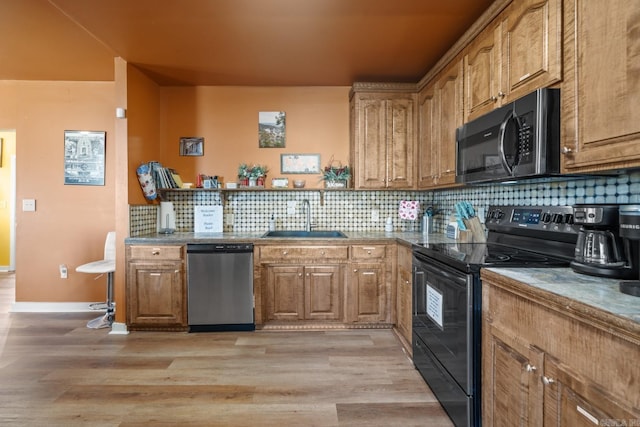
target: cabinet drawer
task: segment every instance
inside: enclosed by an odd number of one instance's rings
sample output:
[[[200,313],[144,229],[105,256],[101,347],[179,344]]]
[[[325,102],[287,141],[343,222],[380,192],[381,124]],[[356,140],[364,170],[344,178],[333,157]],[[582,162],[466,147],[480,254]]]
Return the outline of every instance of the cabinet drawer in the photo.
[[[309,247],[301,246],[265,246],[260,248],[260,261],[271,260],[302,259],[318,260],[327,259],[348,259],[348,247],[344,246],[324,246],[320,247],[316,246]]]
[[[385,259],[386,257],[386,245],[360,245],[358,246],[351,246],[351,258],[355,260]]]
[[[167,260],[181,260],[183,257],[183,246],[145,246],[135,245],[128,247],[129,255],[130,259]]]

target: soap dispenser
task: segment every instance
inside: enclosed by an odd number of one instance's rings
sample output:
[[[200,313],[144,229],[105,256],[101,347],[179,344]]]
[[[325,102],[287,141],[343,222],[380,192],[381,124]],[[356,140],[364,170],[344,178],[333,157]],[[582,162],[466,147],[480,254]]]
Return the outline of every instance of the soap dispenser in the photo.
[[[386,221],[385,226],[385,232],[393,232],[393,225],[392,218],[389,216]]]

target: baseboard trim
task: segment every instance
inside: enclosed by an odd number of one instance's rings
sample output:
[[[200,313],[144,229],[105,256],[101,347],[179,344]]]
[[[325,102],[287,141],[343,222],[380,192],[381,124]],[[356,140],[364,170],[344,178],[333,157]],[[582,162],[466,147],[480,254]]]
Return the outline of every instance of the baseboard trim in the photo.
[[[112,325],[111,330],[108,334],[121,335],[126,335],[130,334],[125,323],[113,322]]]
[[[90,302],[63,302],[59,303],[53,302],[14,302],[9,312],[85,312],[104,312],[104,310],[93,310],[89,308]]]

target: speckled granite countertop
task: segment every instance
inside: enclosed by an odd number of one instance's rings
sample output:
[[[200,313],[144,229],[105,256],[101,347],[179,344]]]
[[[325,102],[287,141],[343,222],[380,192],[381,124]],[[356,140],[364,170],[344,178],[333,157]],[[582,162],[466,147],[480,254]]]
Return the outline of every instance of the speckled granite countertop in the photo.
[[[154,233],[135,237],[129,237],[125,239],[125,244],[176,244],[199,243],[250,242],[255,244],[281,242],[314,242],[325,241],[351,243],[378,241],[393,241],[410,245],[414,243],[425,242],[435,243],[444,242],[454,243],[455,241],[447,238],[443,233],[436,233],[425,235],[418,232],[384,232],[380,231],[362,232],[353,232],[345,231],[346,238],[315,238],[311,239],[295,238],[262,238],[264,232],[252,233],[208,233],[178,232],[171,234]]]
[[[579,274],[568,268],[534,268],[520,269],[498,268],[487,268],[482,276],[487,277],[494,273],[513,280],[524,286],[531,287],[527,291],[554,302],[565,310],[577,312],[598,319],[603,323],[610,324],[615,323],[640,337],[640,298],[619,292],[619,279],[610,279]]]

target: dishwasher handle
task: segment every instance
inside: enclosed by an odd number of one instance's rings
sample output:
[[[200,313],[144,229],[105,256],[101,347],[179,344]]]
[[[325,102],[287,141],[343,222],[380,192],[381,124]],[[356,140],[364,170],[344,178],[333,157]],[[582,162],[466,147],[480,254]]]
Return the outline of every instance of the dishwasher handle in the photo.
[[[253,243],[247,243],[203,243],[201,244],[187,244],[187,253],[253,253]]]

